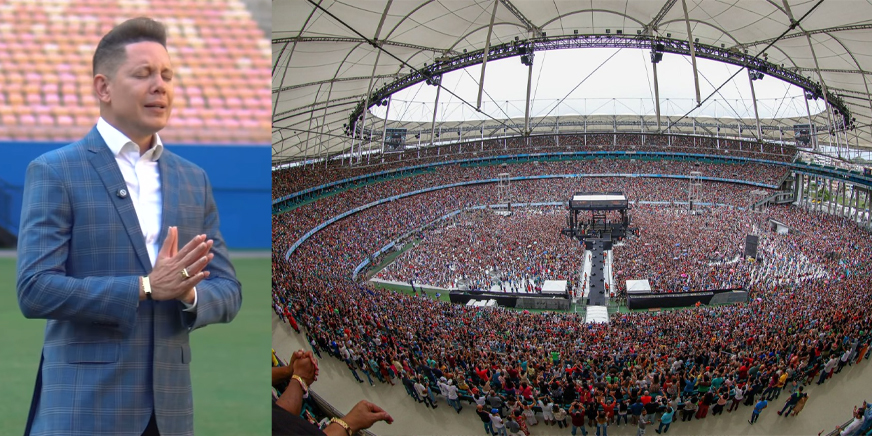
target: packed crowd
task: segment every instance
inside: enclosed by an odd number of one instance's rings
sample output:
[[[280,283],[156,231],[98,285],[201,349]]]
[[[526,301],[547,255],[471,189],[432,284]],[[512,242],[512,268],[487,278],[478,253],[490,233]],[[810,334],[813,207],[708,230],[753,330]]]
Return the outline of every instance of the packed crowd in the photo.
[[[417,283],[448,288],[456,285],[458,279],[463,279],[475,289],[489,289],[498,281],[494,279],[495,272],[501,273],[501,282],[520,283],[533,279],[578,281],[584,253],[577,243],[559,232],[566,227],[566,210],[561,208],[518,210],[512,217],[501,217],[489,212],[479,212],[471,216],[466,215],[432,231],[422,233],[423,238],[416,248],[401,256],[376,276],[381,279],[405,282],[413,279]],[[654,292],[672,292],[727,288],[747,285],[747,262],[740,261],[745,234],[752,233],[751,215],[737,209],[719,207],[699,215],[689,214],[685,208],[646,204],[634,206],[631,212],[632,225],[639,233],[614,248],[615,281],[619,295],[624,295],[626,279],[648,279]]]
[[[317,260],[341,258],[345,271],[351,271],[364,259],[401,235],[429,223],[450,212],[471,206],[497,203],[498,197],[492,185],[472,185],[440,190],[403,198],[356,213],[325,228],[301,246],[295,256],[295,262],[303,261],[317,270],[326,264]],[[648,199],[658,201],[681,201],[685,198],[681,190],[686,186],[686,182],[668,179],[647,180],[635,178],[583,178],[579,179],[547,179],[518,182],[513,184],[515,202],[566,201],[566,193],[580,191],[612,191],[621,190],[631,199]],[[287,218],[283,216],[273,218],[273,245],[277,248],[273,255],[283,259],[285,251],[304,233],[323,220],[305,221]],[[709,183],[701,201],[741,205],[747,205],[747,188],[729,183]]]
[[[273,216],[273,229],[279,227],[290,230],[289,234],[281,236],[287,239],[296,239],[309,230],[324,221],[354,208],[368,204],[377,200],[408,192],[465,181],[496,179],[501,172],[510,172],[513,177],[570,174],[599,174],[614,173],[687,175],[692,171],[700,171],[703,176],[750,181],[776,185],[784,170],[771,165],[753,164],[721,164],[668,161],[587,160],[583,161],[569,161],[513,164],[507,167],[497,166],[463,167],[457,165],[440,167],[434,171],[408,177],[358,187],[298,207],[284,214]],[[581,185],[574,191],[561,191],[564,195],[548,194],[549,201],[564,201],[568,195],[580,190],[585,186],[596,186],[596,182],[590,180],[574,179]],[[676,181],[675,186],[685,190],[687,182]],[[740,204],[747,207],[751,197],[747,197]],[[292,222],[294,226],[280,225],[280,221]],[[686,194],[683,199],[677,192],[675,198],[686,201]],[[518,192],[518,184],[514,182],[513,192]]]
[[[479,211],[461,215],[447,226],[423,233],[423,238],[416,248],[406,253],[376,276],[381,279],[407,282],[412,279],[417,283],[447,288],[456,286],[461,279],[472,289],[488,290],[497,285],[510,292],[526,292],[528,287],[542,280],[566,280],[572,283],[578,281],[578,271],[583,259],[583,251],[579,249],[579,244],[559,233],[566,223],[564,208],[550,207],[516,211],[511,217],[498,216],[490,211]]]
[[[822,383],[847,366],[861,362],[870,352],[870,293],[856,291],[869,282],[870,267],[865,261],[872,253],[870,241],[841,219],[791,210],[772,210],[772,214],[801,230],[814,227],[826,244],[801,244],[796,248],[809,258],[820,259],[830,271],[831,279],[782,284],[758,283],[750,286],[751,303],[668,312],[657,315],[646,313],[615,314],[610,325],[587,325],[575,314],[526,314],[505,309],[479,310],[376,289],[350,281],[341,255],[321,259],[322,268],[315,268],[302,257],[274,264],[277,298],[308,331],[315,350],[346,361],[351,372],[363,381],[403,384],[411,400],[435,407],[442,396],[460,414],[464,400],[485,406],[492,413],[481,414],[485,429],[514,428],[513,421],[522,432],[538,421],[581,428],[660,421],[665,432],[667,423],[734,412],[744,404],[753,421],[769,402],[785,396],[783,412],[797,413],[804,394],[814,396],[812,383]],[[822,255],[833,249],[841,256],[838,262]],[[346,241],[358,235],[346,234]]]
[[[745,272],[746,262],[741,257],[745,235],[755,233],[752,221],[754,216],[736,208],[722,207],[697,209],[694,215],[686,207],[680,208],[664,206],[635,207],[631,214],[633,226],[638,229],[638,236],[630,238],[614,248],[615,268],[615,279],[619,295],[626,293],[626,280],[648,279],[653,292],[671,292],[694,291],[740,287],[747,284]]]
[[[870,278],[872,242],[849,221],[827,215],[810,213],[791,207],[771,207],[763,216],[751,218],[729,215],[735,233],[755,224],[761,233],[761,261],[745,269],[750,303],[659,313],[614,314],[609,325],[587,325],[575,314],[529,314],[506,309],[480,310],[382,290],[349,280],[350,272],[361,260],[397,236],[455,209],[494,202],[492,185],[445,189],[402,199],[355,214],[317,233],[285,262],[284,253],[300,233],[297,220],[275,220],[274,297],[276,310],[286,311],[305,328],[314,349],[343,360],[359,381],[403,384],[410,399],[434,408],[442,397],[461,414],[464,402],[474,403],[486,431],[498,433],[515,430],[527,434],[536,422],[582,430],[631,423],[639,427],[659,421],[662,432],[678,421],[734,412],[744,403],[753,423],[769,402],[786,396],[782,413],[797,415],[814,392],[813,383],[822,384],[846,367],[859,363],[869,356],[872,296],[866,289]],[[624,191],[631,200],[683,201],[685,181],[610,178],[523,181],[514,185],[517,201],[562,201],[574,191]],[[703,183],[703,200],[746,207],[749,188],[719,183]],[[787,224],[794,232],[787,235],[767,234],[765,219],[770,217]],[[702,242],[700,255],[723,259],[721,252]],[[726,237],[722,244],[735,248],[737,240]],[[703,215],[712,227],[722,225]]]
[[[324,163],[294,167],[272,172],[273,198],[277,199],[299,191],[333,182],[376,172],[442,161],[449,159],[465,159],[512,154],[569,151],[606,151],[615,150],[659,152],[676,152],[754,158],[788,162],[792,161],[797,149],[785,145],[770,143],[759,143],[730,139],[693,136],[588,133],[590,134],[577,134],[550,135],[521,138],[492,139],[411,150],[401,153],[387,154],[377,157],[365,156],[362,163],[350,166],[347,160],[335,160],[325,165]]]
[[[830,278],[820,255],[810,258],[796,249],[797,239],[789,235],[774,235],[767,231],[767,217],[730,207],[703,208],[693,215],[684,207],[643,204],[634,206],[631,212],[632,227],[638,229],[637,233],[614,247],[615,296],[626,298],[626,280],[648,279],[653,292],[684,292],[744,287],[754,284],[798,283],[810,279]],[[451,288],[462,282],[474,289],[489,289],[498,284],[508,291],[523,291],[527,283],[537,283],[543,280],[568,280],[573,286],[581,283],[580,270],[584,260],[578,244],[559,233],[566,225],[564,208],[542,208],[520,209],[511,217],[500,217],[488,211],[462,215],[432,230],[419,233],[420,241],[415,249],[409,251],[378,273],[379,279]],[[756,260],[750,262],[743,257],[745,237],[748,233],[761,236]],[[779,209],[777,219],[800,222],[796,217]]]

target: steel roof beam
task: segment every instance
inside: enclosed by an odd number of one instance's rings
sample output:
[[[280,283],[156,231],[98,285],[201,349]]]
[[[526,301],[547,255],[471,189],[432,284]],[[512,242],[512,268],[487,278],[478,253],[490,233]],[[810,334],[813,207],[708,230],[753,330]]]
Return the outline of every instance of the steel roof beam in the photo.
[[[872,24],[858,24],[860,25],[837,26],[823,29],[809,30],[806,32],[810,35],[843,31],[862,30],[867,30],[872,29]],[[733,47],[737,48],[746,48],[759,45],[767,45],[777,39],[775,38],[771,38],[747,43],[738,44]],[[788,34],[781,38],[781,40],[785,40],[805,36],[805,33],[801,32],[790,34]]]
[[[482,96],[485,78],[485,72],[487,64],[489,50],[493,27],[497,8],[500,0],[494,0],[494,3],[491,17],[486,39],[481,69],[481,74],[477,99],[476,109],[480,110],[482,101]]]
[[[865,96],[872,97],[872,94],[859,91],[840,88],[832,88],[832,87],[828,89],[830,90],[842,94],[856,94],[861,96]],[[851,97],[849,96],[845,95],[847,96],[845,97]]]
[[[305,87],[326,84],[331,84],[336,82],[340,82],[360,80],[368,80],[371,78],[378,79],[397,78],[400,73],[395,73],[393,74],[387,74],[371,76],[365,76],[341,78],[333,78],[320,81],[288,86],[281,88],[275,88],[272,90],[272,94]]]
[[[863,70],[836,69],[831,69],[821,68],[820,71],[823,72],[836,73],[853,74],[872,75],[872,72]],[[786,69],[788,69],[800,72],[814,72],[819,71],[815,68],[801,67],[790,67]]]
[[[334,107],[344,105],[352,104],[358,99],[366,95],[360,94],[335,99],[327,101],[322,101],[313,103],[276,114],[276,116],[285,116],[282,118],[277,118],[273,120],[273,123],[285,120],[304,113],[323,108],[322,105],[326,105],[326,107]]]
[[[363,38],[347,37],[289,37],[285,38],[272,39],[272,44],[279,44],[287,42],[338,42],[361,43],[370,43]],[[380,42],[383,46],[392,47],[399,47],[411,49],[436,52],[442,54],[458,54],[457,52],[438,48],[405,43],[387,40],[381,40]]]
[[[497,0],[500,2],[526,27],[528,32],[533,32],[537,36],[541,35],[541,29],[536,26],[525,16],[508,0]],[[493,23],[493,17],[491,21]],[[496,9],[496,4],[494,9]]]
[[[661,8],[657,15],[653,18],[651,22],[646,25],[643,33],[648,35],[652,35],[654,30],[656,32],[657,27],[669,11],[673,7],[677,0],[667,0],[665,4]]]
[[[701,101],[696,58],[693,37],[687,9],[686,0],[682,0],[682,4],[688,36],[687,39],[690,51],[693,71],[697,105],[699,106]]]

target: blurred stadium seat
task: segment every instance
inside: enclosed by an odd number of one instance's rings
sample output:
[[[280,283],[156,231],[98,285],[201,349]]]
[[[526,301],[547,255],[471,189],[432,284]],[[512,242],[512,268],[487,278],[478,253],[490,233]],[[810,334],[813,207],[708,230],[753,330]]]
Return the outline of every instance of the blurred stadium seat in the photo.
[[[0,71],[0,140],[68,142],[82,137],[96,122],[100,110],[91,89],[91,64],[93,52],[101,36],[115,25],[129,18],[145,14],[161,21],[168,27],[168,50],[176,68],[175,105],[169,126],[161,133],[170,143],[195,143],[262,144],[270,142],[269,117],[271,102],[268,88],[271,54],[264,31],[260,29],[243,2],[238,0],[152,0],[148,2],[140,0],[36,0],[23,2],[0,3],[0,15],[8,17],[0,25]]]

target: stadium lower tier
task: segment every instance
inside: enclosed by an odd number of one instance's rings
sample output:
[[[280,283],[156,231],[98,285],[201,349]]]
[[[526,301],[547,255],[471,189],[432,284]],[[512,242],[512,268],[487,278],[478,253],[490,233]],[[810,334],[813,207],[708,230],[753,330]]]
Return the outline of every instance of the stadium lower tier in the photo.
[[[764,261],[747,269],[749,303],[654,313],[614,313],[608,325],[584,325],[582,316],[572,313],[527,313],[506,309],[477,309],[381,289],[350,279],[352,269],[371,253],[406,232],[427,223],[445,213],[474,205],[495,203],[494,185],[473,185],[428,192],[369,208],[339,221],[314,234],[286,260],[285,254],[300,223],[281,215],[274,220],[274,299],[278,309],[289,305],[291,314],[305,327],[318,349],[349,362],[351,367],[388,383],[395,374],[399,383],[416,381],[435,395],[452,396],[497,407],[502,413],[530,419],[530,413],[556,405],[565,412],[576,401],[590,414],[616,415],[624,406],[651,399],[656,414],[663,402],[677,408],[713,409],[721,399],[772,397],[794,386],[825,382],[842,362],[859,362],[867,353],[872,335],[870,277],[872,240],[848,219],[807,212],[792,206],[772,207],[754,219],[743,217],[739,211],[708,215],[707,225],[734,225],[739,235],[747,225],[773,217],[792,229],[786,236],[759,229]],[[683,201],[686,183],[656,179],[597,178],[593,179],[549,179],[513,184],[517,200],[561,201],[575,191],[622,191],[635,200]],[[701,187],[702,201],[745,207],[750,186],[704,182]],[[722,245],[734,250],[735,239],[719,240],[710,232],[687,230],[676,236],[691,241],[704,253]],[[658,257],[671,254],[625,245],[623,255],[658,265]],[[660,215],[664,225],[683,225],[682,218],[668,210],[650,217],[652,227]]]

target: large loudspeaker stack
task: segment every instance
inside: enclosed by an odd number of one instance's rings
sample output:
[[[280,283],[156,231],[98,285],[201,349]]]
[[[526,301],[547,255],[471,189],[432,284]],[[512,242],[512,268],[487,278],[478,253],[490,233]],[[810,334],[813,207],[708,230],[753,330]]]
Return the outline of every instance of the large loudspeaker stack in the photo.
[[[757,259],[757,252],[759,237],[754,235],[746,235],[745,247],[744,256],[746,259],[749,258]]]

